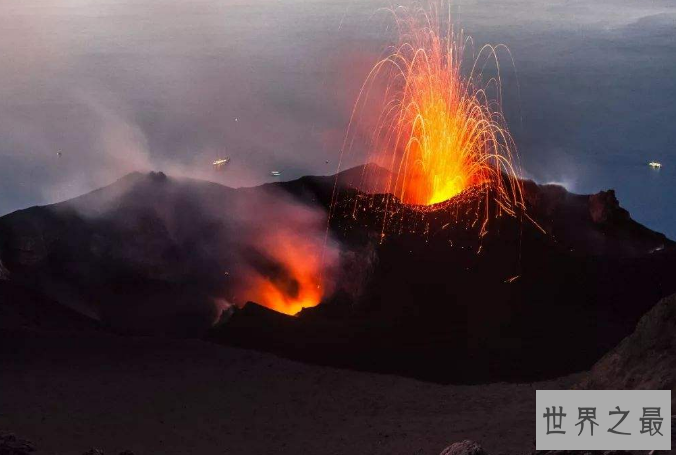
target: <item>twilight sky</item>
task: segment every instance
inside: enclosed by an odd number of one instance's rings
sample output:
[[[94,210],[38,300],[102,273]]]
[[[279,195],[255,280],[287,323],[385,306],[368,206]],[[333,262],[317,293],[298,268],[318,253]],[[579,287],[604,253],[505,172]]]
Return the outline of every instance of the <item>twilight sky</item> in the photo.
[[[131,171],[151,169],[213,180],[233,187],[271,181],[270,170],[280,170],[284,179],[335,172],[337,159],[353,103],[366,73],[392,35],[388,16],[377,11],[385,2],[368,0],[7,0],[0,3],[0,215],[20,208],[66,199],[109,183]],[[676,239],[676,127],[676,3],[670,0],[465,0],[453,2],[454,20],[479,43],[504,43],[510,48],[516,65],[503,59],[505,109],[526,175],[541,182],[560,182],[574,192],[591,192],[614,187],[621,202],[637,220]],[[228,168],[216,173],[209,164],[223,155],[233,158]],[[645,164],[654,159],[665,165],[657,172]]]

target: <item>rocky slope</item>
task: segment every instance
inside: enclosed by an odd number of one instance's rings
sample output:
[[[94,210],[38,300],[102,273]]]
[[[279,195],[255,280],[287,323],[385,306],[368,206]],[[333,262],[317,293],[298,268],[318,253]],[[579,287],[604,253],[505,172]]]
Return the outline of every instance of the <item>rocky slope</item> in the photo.
[[[672,406],[676,397],[676,294],[662,300],[640,319],[635,331],[597,362],[582,383],[581,387],[591,389],[654,389],[661,390],[670,389],[672,393]]]
[[[160,173],[132,174],[110,186],[64,203],[26,209],[0,218],[0,256],[2,276],[16,286],[100,320],[103,325],[119,332],[201,336],[219,318],[219,302],[232,302],[238,295],[237,283],[247,278],[239,253],[242,235],[253,228],[274,230],[297,220],[296,206],[303,206],[322,214],[332,210],[328,234],[340,249],[340,267],[329,277],[336,290],[318,306],[291,317],[246,308],[208,333],[215,342],[270,351],[300,360],[359,369],[397,373],[440,382],[465,382],[546,378],[586,369],[633,330],[638,319],[663,296],[675,292],[676,250],[672,241],[632,220],[610,190],[592,196],[571,194],[561,187],[523,182],[527,217],[493,216],[483,236],[475,214],[485,209],[497,214],[494,203],[471,197],[422,211],[403,205],[389,195],[366,195],[357,186],[364,169],[355,168],[335,177],[306,177],[293,181],[236,190],[211,183],[170,178]],[[271,264],[275,270],[284,270],[285,264]]]

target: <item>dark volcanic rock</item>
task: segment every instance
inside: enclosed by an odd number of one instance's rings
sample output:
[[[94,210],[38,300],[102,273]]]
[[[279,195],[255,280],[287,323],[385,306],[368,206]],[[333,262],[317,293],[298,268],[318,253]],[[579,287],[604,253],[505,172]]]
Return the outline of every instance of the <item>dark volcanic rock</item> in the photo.
[[[466,440],[461,442],[452,444],[442,451],[439,455],[489,455],[477,442]],[[592,455],[597,452],[592,451],[560,450],[552,450],[550,451],[544,450],[542,451],[534,451],[532,455]],[[628,451],[618,450],[613,450],[609,451],[599,451],[598,453],[605,455],[622,455],[632,453]]]
[[[9,281],[0,281],[0,329],[34,329],[56,331],[85,331],[100,330],[101,326],[99,322],[93,319],[62,305],[55,301],[44,296],[37,292],[17,285]]]
[[[595,451],[557,450],[552,450],[550,451],[535,451],[533,455],[592,455],[600,453],[604,455],[618,455],[629,454],[632,452],[620,450],[600,451]]]
[[[35,447],[31,442],[20,438],[13,434],[0,435],[0,455],[28,455],[35,452]]]
[[[400,374],[440,382],[464,382],[537,379],[585,370],[632,331],[639,318],[663,296],[676,290],[670,271],[676,267],[676,251],[671,241],[622,215],[611,192],[598,198],[607,213],[605,222],[597,223],[590,212],[590,196],[572,194],[557,186],[523,182],[529,214],[547,233],[528,221],[504,216],[491,220],[487,234],[481,238],[476,225],[469,224],[463,213],[474,213],[473,201],[421,212],[402,205],[392,198],[388,203],[392,213],[405,223],[393,223],[381,239],[384,212],[376,210],[387,196],[373,196],[368,210],[355,210],[353,201],[360,193],[346,191],[345,204],[337,197],[330,228],[346,250],[372,251],[369,269],[358,297],[339,295],[297,315],[290,330],[285,324],[268,327],[262,322],[247,321],[247,328],[230,329],[227,322],[210,333],[211,340],[243,347],[255,347],[304,361]],[[283,184],[288,191],[302,195],[303,180]],[[321,178],[307,181],[321,195]]]
[[[625,209],[621,208],[619,202],[616,197],[614,190],[609,190],[607,191],[602,191],[596,194],[589,196],[589,210],[593,221],[598,224],[602,224],[614,221],[624,221],[629,219],[629,214]]]
[[[0,259],[0,280],[8,280],[10,277],[9,271],[8,271]]]
[[[17,211],[0,219],[0,259],[16,285],[22,286],[84,313],[97,316],[107,325],[118,331],[177,335],[203,333],[215,319],[213,297],[222,286],[225,254],[228,246],[224,238],[222,213],[227,213],[227,205],[222,202],[232,190],[219,185],[202,182],[173,180],[160,173],[131,174],[110,186],[63,203]]]
[[[593,366],[591,371],[581,384],[581,388],[596,389],[672,389],[672,403],[676,396],[676,294],[662,300],[640,319],[635,331]]]
[[[439,455],[488,455],[487,453],[480,445],[473,441],[469,440],[464,440],[464,441],[452,444],[442,451]]]
[[[523,182],[527,215],[492,217],[484,236],[474,214],[485,209],[496,214],[495,203],[489,199],[466,197],[422,211],[402,204],[390,195],[368,195],[355,188],[364,170],[357,168],[339,174],[338,194],[334,194],[335,177],[313,177],[236,190],[212,183],[176,179],[159,174],[132,174],[107,187],[64,203],[27,209],[0,218],[0,258],[15,289],[29,289],[37,300],[55,302],[98,317],[105,325],[119,332],[188,335],[201,335],[219,318],[213,301],[234,302],[235,285],[244,273],[234,253],[239,247],[238,208],[246,207],[261,225],[270,206],[270,192],[326,211],[334,200],[328,233],[341,245],[342,268],[335,273],[337,291],[324,302],[293,317],[279,317],[251,304],[211,330],[208,337],[217,342],[274,352],[294,359],[366,370],[396,373],[439,382],[466,382],[508,380],[531,380],[585,370],[633,330],[639,318],[661,298],[676,291],[676,250],[672,241],[630,219],[610,191],[593,196],[572,194],[558,186]],[[16,294],[15,307],[31,296]],[[292,220],[289,213],[276,223]],[[253,298],[238,295],[238,303]]]

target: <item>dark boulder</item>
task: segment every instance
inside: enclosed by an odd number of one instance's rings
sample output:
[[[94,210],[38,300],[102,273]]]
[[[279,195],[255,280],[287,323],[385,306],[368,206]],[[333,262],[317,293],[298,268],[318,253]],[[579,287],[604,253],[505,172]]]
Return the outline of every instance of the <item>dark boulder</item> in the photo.
[[[440,455],[488,455],[486,451],[477,443],[473,441],[469,440],[463,440],[465,441],[454,443],[443,450]]]
[[[35,447],[30,441],[19,438],[13,434],[0,435],[0,455],[27,455],[35,452]]]

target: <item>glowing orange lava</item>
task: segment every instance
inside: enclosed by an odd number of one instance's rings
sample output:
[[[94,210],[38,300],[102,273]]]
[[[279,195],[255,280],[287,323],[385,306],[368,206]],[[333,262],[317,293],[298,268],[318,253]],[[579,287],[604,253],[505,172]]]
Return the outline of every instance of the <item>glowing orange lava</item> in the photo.
[[[247,279],[247,290],[246,295],[248,299],[274,310],[285,314],[294,315],[304,308],[314,307],[322,300],[325,290],[323,282],[323,265],[321,261],[321,245],[315,241],[289,232],[277,232],[267,237],[264,241],[266,248],[265,256],[260,258],[256,267],[249,275]]]
[[[392,178],[381,192],[392,194],[406,204],[426,206],[446,201],[470,188],[480,189],[485,194],[494,189],[499,205],[509,212],[522,201],[520,184],[515,169],[515,148],[501,112],[499,71],[497,53],[503,46],[484,46],[469,67],[465,68],[465,47],[471,40],[453,30],[451,18],[440,15],[441,5],[433,2],[429,7],[402,8],[392,11],[399,33],[398,42],[385,57],[372,68],[362,89],[351,120],[350,130],[358,123],[362,110],[375,100],[383,103],[372,137],[368,160],[392,171]],[[481,69],[489,60],[495,62],[498,75],[482,83]],[[351,148],[355,135],[348,132],[344,149]],[[382,94],[372,93],[383,86]]]

